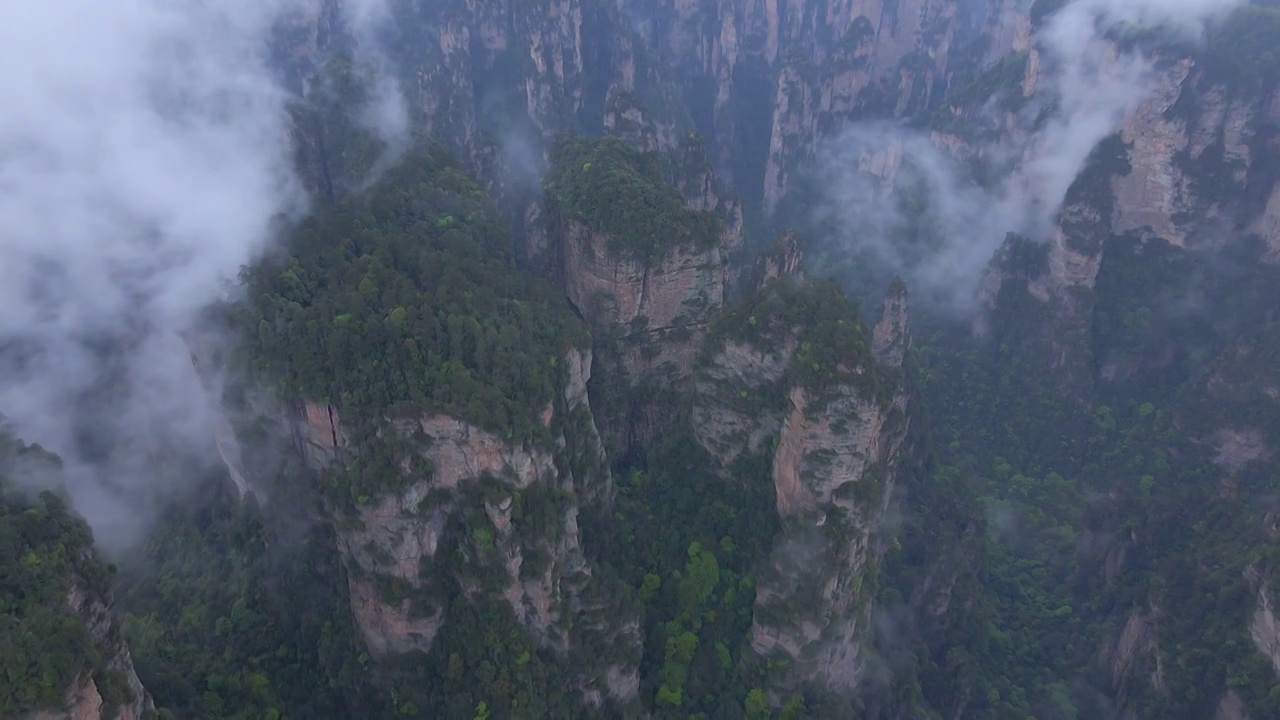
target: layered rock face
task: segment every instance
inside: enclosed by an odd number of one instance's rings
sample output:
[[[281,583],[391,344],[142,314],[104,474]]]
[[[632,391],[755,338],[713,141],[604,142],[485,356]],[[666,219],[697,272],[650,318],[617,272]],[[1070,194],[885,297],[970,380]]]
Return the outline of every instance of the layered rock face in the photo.
[[[607,600],[611,591],[595,578],[579,544],[578,519],[582,502],[603,501],[609,493],[609,470],[587,399],[586,386],[591,370],[591,353],[575,350],[565,357],[569,378],[558,399],[543,410],[542,422],[554,435],[551,444],[513,443],[446,414],[392,420],[396,445],[408,450],[398,462],[401,490],[365,499],[351,517],[338,519],[338,543],[348,563],[351,607],[370,652],[377,657],[429,650],[444,624],[449,602],[503,600],[538,644],[560,655],[587,647],[608,647],[614,655],[595,664],[569,666],[572,684],[590,704],[634,702],[638,691],[639,619]],[[331,465],[373,450],[351,442],[334,407],[305,401],[294,414],[294,435],[300,451],[315,470],[342,472]],[[450,588],[456,585],[461,595],[451,596]]]
[[[815,412],[809,394],[798,388],[790,392],[790,408],[779,437],[773,468],[778,510],[789,530],[774,551],[770,570],[763,576],[756,598],[756,617],[752,632],[753,648],[763,656],[780,653],[793,661],[795,677],[841,691],[855,687],[864,668],[876,584],[871,537],[880,523],[893,482],[893,468],[904,431],[904,398],[885,406],[865,397],[861,391],[844,387],[825,399],[826,408]]]
[[[785,675],[772,678],[778,688],[810,683],[835,691],[847,691],[858,685],[869,654],[879,551],[874,538],[890,502],[899,456],[908,428],[902,364],[909,341],[904,287],[896,283],[886,300],[884,315],[867,343],[856,320],[804,319],[782,310],[782,306],[818,302],[794,275],[774,279],[743,309],[749,329],[732,338],[714,334],[698,379],[693,422],[698,441],[720,461],[727,482],[771,481],[783,529],[758,583],[751,639],[758,656],[787,658]],[[739,458],[772,455],[767,479],[740,477],[733,466]],[[850,344],[835,341],[832,355],[818,345],[849,331]],[[817,383],[809,373],[834,363]]]
[[[454,0],[426,3],[389,3],[387,20],[376,28],[352,28],[343,9],[346,0],[315,0],[285,35],[278,52],[288,75],[306,95],[322,99],[333,79],[333,57],[353,59],[356,72],[367,71],[370,37],[357,37],[372,30],[382,59],[378,72],[400,83],[412,124],[447,144],[471,172],[489,181],[491,189],[515,197],[537,188],[537,178],[545,168],[544,151],[554,136],[574,129],[620,137],[651,150],[672,149],[692,127],[666,67],[641,43],[616,3],[593,0],[555,0],[545,3],[479,3]],[[297,142],[323,165],[335,168],[350,160],[334,154],[344,148],[326,148],[326,119],[321,117],[320,127],[299,126]],[[368,97],[347,97],[348,107],[331,108],[330,115],[354,112]]]
[[[930,0],[883,1],[785,0],[776,3],[727,0],[704,4],[667,0],[633,2],[651,22],[645,37],[678,67],[693,93],[689,108],[701,132],[711,139],[718,170],[769,213],[785,193],[799,164],[810,156],[813,139],[861,115],[903,115],[923,109],[936,100],[959,53],[966,52],[985,24],[992,24],[997,46],[1014,46],[1020,37],[1017,25],[996,30],[1004,21],[999,6],[988,9],[990,17],[973,15],[955,3]]]
[[[1181,248],[1220,247],[1254,233],[1261,237],[1265,247],[1274,249],[1276,242],[1268,208],[1253,198],[1274,196],[1275,174],[1269,167],[1254,168],[1254,156],[1264,151],[1262,138],[1273,135],[1280,117],[1270,118],[1257,107],[1256,98],[1244,97],[1224,84],[1212,81],[1196,70],[1194,58],[1184,57],[1168,62],[1168,68],[1161,73],[1150,96],[1126,122],[1119,136],[1125,147],[1123,169],[1109,177],[1110,192],[1101,200],[1071,202],[1063,211],[1050,246],[1051,279],[1061,288],[1093,288],[1108,236],[1135,233]],[[1077,218],[1092,214],[1091,223],[1079,227]],[[1244,234],[1232,230],[1232,225],[1248,228]],[[1083,177],[1076,182],[1095,182],[1100,179]]]
[[[1132,688],[1146,686],[1161,692],[1167,690],[1163,666],[1164,658],[1158,639],[1158,620],[1150,614],[1143,614],[1136,611],[1129,615],[1114,641],[1102,650],[1099,658],[1100,664],[1109,669],[1113,684],[1117,691],[1117,704],[1122,707],[1128,705],[1127,696]]]
[[[706,138],[715,171],[734,185],[752,209],[772,213],[811,154],[814,140],[854,119],[915,114],[936,105],[954,73],[974,72],[984,62],[1029,45],[1030,17],[1012,0],[977,8],[942,0],[783,0],[723,0],[700,4],[677,0],[555,0],[547,4],[507,4],[447,2],[393,4],[384,51],[408,98],[412,122],[450,145],[468,168],[514,199],[527,191],[544,168],[543,149],[557,133],[576,131],[620,137],[646,150],[672,150],[692,130]],[[319,92],[324,83],[315,78],[333,54],[350,53],[355,42],[334,3],[316,1],[315,9],[290,33],[280,52],[283,63],[309,94]],[[323,134],[303,127],[298,140],[313,154],[327,155]],[[525,220],[539,213],[535,204],[524,205]]]

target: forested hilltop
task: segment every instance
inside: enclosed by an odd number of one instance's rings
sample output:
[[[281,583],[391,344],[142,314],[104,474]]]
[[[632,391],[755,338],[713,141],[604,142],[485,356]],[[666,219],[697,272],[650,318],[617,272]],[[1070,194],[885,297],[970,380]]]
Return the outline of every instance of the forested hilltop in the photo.
[[[91,464],[69,479],[56,455],[0,432],[0,718],[132,719],[563,718],[953,720],[1261,720],[1280,716],[1280,106],[1280,5],[1263,0],[1213,10],[1085,0],[709,2],[574,0],[517,3],[391,0],[379,34],[365,32],[346,2],[317,2],[271,37],[273,58],[291,94],[289,150],[312,203],[238,277],[230,300],[208,308],[185,348],[226,425],[164,496],[165,510],[127,554],[106,554],[77,512],[76,484],[98,480]],[[400,90],[410,129],[392,139],[371,114],[384,82]],[[1098,62],[1077,66],[1060,52],[1065,37]]]

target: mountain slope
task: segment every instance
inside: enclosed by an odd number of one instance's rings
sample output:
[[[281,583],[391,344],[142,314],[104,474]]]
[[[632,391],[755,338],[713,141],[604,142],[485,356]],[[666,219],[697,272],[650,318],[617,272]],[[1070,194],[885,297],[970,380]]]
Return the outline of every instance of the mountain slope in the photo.
[[[112,607],[111,578],[114,571],[94,555],[92,535],[86,523],[69,509],[64,495],[47,489],[34,498],[35,488],[60,486],[61,462],[37,446],[30,446],[0,434],[0,595],[0,645],[5,648],[0,664],[0,674],[6,681],[0,694],[0,713],[6,717],[52,720],[63,718],[78,720],[138,720],[150,716],[155,707],[139,679]]]

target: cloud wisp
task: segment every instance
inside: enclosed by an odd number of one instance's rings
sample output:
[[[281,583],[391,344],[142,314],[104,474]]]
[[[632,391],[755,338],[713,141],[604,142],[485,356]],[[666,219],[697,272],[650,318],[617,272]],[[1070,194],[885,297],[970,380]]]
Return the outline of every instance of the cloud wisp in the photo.
[[[1136,29],[1161,31],[1180,40],[1198,41],[1208,23],[1239,5],[1241,0],[1073,0],[1047,19],[1036,38],[1038,73],[1033,109],[1052,109],[1040,123],[1029,112],[1021,124],[1031,130],[1005,133],[1001,145],[973,148],[973,154],[991,165],[1006,163],[1012,166],[994,186],[980,186],[955,154],[937,145],[927,136],[887,122],[852,125],[821,147],[817,171],[828,200],[820,209],[821,219],[835,224],[852,248],[908,279],[919,297],[942,309],[967,314],[975,308],[975,293],[983,270],[1010,231],[1038,239],[1047,238],[1069,189],[1100,142],[1120,129],[1125,121],[1149,97],[1157,82],[1152,60],[1137,50],[1124,51],[1110,38],[1117,32]],[[908,192],[907,202],[892,196],[888,184]]]
[[[292,166],[286,96],[267,62],[270,31],[281,18],[303,9],[303,0],[226,0],[216,3],[161,0],[68,0],[53,4],[10,3],[0,9],[0,128],[0,346],[0,408],[21,435],[61,454],[73,483],[73,499],[107,545],[120,547],[133,540],[154,500],[178,491],[191,458],[211,460],[212,425],[207,403],[178,333],[190,328],[202,308],[226,292],[228,282],[267,245],[277,219],[303,211],[305,201]]]
[[[367,73],[369,84],[367,102],[358,110],[357,119],[363,127],[385,144],[386,150],[373,175],[377,176],[396,162],[408,148],[411,142],[411,125],[408,104],[383,44],[383,39],[392,19],[391,0],[345,0],[341,7],[342,17],[355,43],[355,59],[361,70]]]

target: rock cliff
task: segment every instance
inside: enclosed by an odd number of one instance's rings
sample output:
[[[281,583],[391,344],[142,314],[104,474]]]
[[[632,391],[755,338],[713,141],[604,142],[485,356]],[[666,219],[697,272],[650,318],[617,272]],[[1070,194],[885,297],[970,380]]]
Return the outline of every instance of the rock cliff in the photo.
[[[395,437],[391,444],[405,453],[396,461],[400,490],[363,498],[352,514],[337,517],[338,541],[350,569],[349,590],[355,619],[371,653],[377,658],[430,650],[445,621],[450,604],[502,600],[539,645],[560,656],[590,648],[610,648],[596,663],[567,667],[573,686],[589,704],[632,704],[638,695],[639,621],[611,599],[616,590],[594,575],[579,543],[578,518],[583,502],[607,502],[610,475],[585,392],[592,362],[590,352],[574,350],[564,358],[568,380],[559,397],[542,412],[542,423],[553,433],[551,443],[513,443],[465,421],[444,414],[388,419]],[[294,436],[315,470],[342,473],[333,463],[378,451],[379,439],[353,444],[334,407],[304,401],[295,415]]]
[[[29,716],[29,720],[145,720],[156,707],[137,676],[129,649],[122,637],[119,625],[111,610],[112,597],[88,586],[76,577],[67,595],[66,602],[74,617],[81,621],[89,631],[95,651],[101,659],[101,671],[80,673],[64,693],[63,709],[39,711]],[[82,562],[93,563],[99,562],[87,554]]]
[[[720,462],[727,482],[771,482],[783,530],[761,575],[757,589],[751,645],[759,656],[787,658],[785,675],[772,678],[777,688],[812,683],[827,690],[847,691],[858,685],[873,645],[871,619],[878,580],[876,536],[892,496],[899,453],[909,428],[901,369],[907,346],[905,291],[899,282],[888,294],[883,317],[867,339],[856,318],[856,309],[830,288],[788,274],[768,281],[763,289],[736,304],[710,337],[698,376],[693,422],[697,439]],[[767,478],[744,477],[734,469],[738,458],[771,454]]]
[[[469,169],[516,205],[530,235],[537,236],[536,199],[527,192],[546,168],[545,152],[557,134],[572,130],[618,137],[646,150],[672,151],[693,130],[706,139],[712,167],[739,191],[750,214],[772,213],[812,154],[815,140],[851,121],[869,117],[906,116],[933,109],[955,77],[967,77],[1010,51],[1025,51],[1030,42],[1030,15],[1013,0],[976,5],[935,0],[723,0],[701,5],[679,0],[566,0],[524,5],[446,2],[396,4],[382,34],[389,71],[404,89],[413,124],[447,143]],[[315,6],[290,32],[278,53],[300,89],[323,105],[333,57],[351,56],[354,42],[335,3],[315,1]],[[342,164],[369,151],[351,137],[351,123],[326,121],[324,112],[299,126],[297,141],[317,168],[317,185],[341,186]],[[336,117],[363,102],[354,96],[325,112]]]
[[[633,384],[659,371],[676,376],[688,375],[701,334],[723,304],[729,278],[728,257],[741,241],[741,215],[733,201],[721,198],[713,176],[696,158],[688,164],[683,153],[673,158],[676,187],[664,180],[658,155],[639,152],[617,141],[575,141],[559,149],[547,186],[552,232],[560,259],[559,274],[568,298],[596,331],[618,341],[625,373]]]
[[[1278,176],[1270,164],[1254,161],[1274,148],[1280,129],[1280,114],[1271,99],[1276,93],[1275,78],[1250,82],[1223,72],[1225,48],[1214,47],[1193,51],[1159,47],[1148,50],[1151,75],[1143,101],[1125,119],[1119,133],[1096,150],[1088,168],[1075,180],[1049,238],[1049,273],[1032,293],[1046,301],[1057,290],[1092,289],[1110,237],[1136,233],[1180,248],[1211,247],[1239,244],[1254,235],[1264,249],[1275,248],[1274,200]],[[1037,80],[1038,64],[1030,61],[1022,85],[1029,96],[1042,91]],[[1117,50],[1107,62],[1120,62]]]
[[[825,321],[799,290],[797,253],[768,258],[750,284],[758,290],[718,321],[732,279],[728,259],[741,240],[743,221],[778,211],[820,138],[857,119],[933,115],[932,143],[963,162],[1000,164],[998,174],[1028,169],[1050,98],[1053,62],[1032,32],[1059,3],[910,0],[627,0],[621,3],[555,0],[526,7],[442,2],[401,11],[391,52],[419,124],[444,140],[495,189],[526,185],[515,210],[530,248],[592,328],[608,407],[607,434],[622,428],[642,443],[665,425],[644,401],[612,401],[652,379],[693,377],[692,428],[727,482],[769,482],[784,529],[758,588],[752,639],[756,653],[791,658],[791,676],[774,678],[778,687],[812,681],[833,690],[858,686],[868,657],[877,542],[910,418],[902,376],[909,343],[903,294],[891,292],[881,324],[835,356],[813,328]],[[1011,235],[983,284],[991,361],[1027,374],[1027,399],[1049,386],[1087,421],[1103,394],[1134,389],[1136,407],[1157,384],[1124,386],[1145,371],[1189,385],[1163,403],[1190,440],[1212,448],[1225,497],[1275,453],[1272,343],[1251,339],[1270,296],[1244,267],[1280,261],[1280,186],[1271,156],[1279,149],[1280,102],[1273,77],[1223,61],[1212,49],[1116,35],[1104,62],[1118,62],[1122,44],[1143,46],[1150,91],[1069,183],[1062,206],[1030,239]],[[586,595],[573,501],[549,501],[542,540],[521,540],[519,515],[529,494],[579,487],[560,468],[585,455],[546,445],[515,443],[452,415],[386,418],[397,442],[422,443],[421,462],[402,467],[400,488],[362,501],[341,541],[353,567],[352,598],[371,649],[390,654],[430,648],[448,613],[435,577],[452,578],[460,596],[500,596],[522,625],[550,650],[579,645],[563,619]],[[1111,618],[1114,633],[1088,650],[1124,705],[1140,687],[1162,692],[1176,649],[1157,637],[1167,618],[1146,607]],[[339,404],[301,403],[294,409],[297,443],[315,469],[338,466],[360,456],[366,440],[352,431]],[[1180,323],[1207,287],[1228,294],[1219,280],[1247,276],[1230,307],[1211,322]],[[543,184],[544,145],[564,129],[613,136],[626,144],[586,144],[554,158]],[[888,192],[904,156],[892,145],[863,158]],[[709,163],[681,161],[690,128],[705,136]],[[297,52],[322,56],[326,28],[320,20]],[[946,572],[937,572],[931,601],[945,611],[952,599]],[[1214,689],[1220,714],[1239,715],[1240,696]],[[1125,572],[1123,550],[1102,561],[1108,583]],[[742,193],[745,212],[718,185],[710,166]],[[595,442],[593,432],[553,432],[556,442]],[[1080,451],[1065,429],[1053,453]],[[1170,326],[1214,342],[1182,342]],[[833,339],[849,329],[838,325],[822,326]],[[768,467],[767,478],[743,472],[749,466]],[[565,416],[552,406],[548,429]],[[629,634],[615,625],[602,638]],[[597,677],[586,693],[605,692]],[[1015,149],[994,159],[990,148]]]
[[[1072,184],[1044,236],[1043,268],[1027,274],[1024,252],[1011,252],[1009,245],[995,258],[979,293],[990,310],[1004,282],[1015,282],[1042,305],[1043,363],[1065,394],[1086,402],[1095,384],[1129,376],[1136,372],[1135,357],[1098,345],[1094,326],[1100,318],[1095,305],[1098,297],[1125,293],[1111,283],[1132,274],[1138,266],[1159,267],[1154,258],[1171,258],[1179,253],[1206,258],[1223,252],[1244,263],[1271,262],[1277,226],[1272,220],[1278,175],[1272,164],[1257,160],[1275,149],[1280,127],[1274,101],[1277,78],[1251,74],[1224,44],[1224,36],[1212,35],[1204,47],[1191,48],[1157,43],[1143,48],[1147,72],[1142,99],[1124,119],[1117,133],[1100,142]],[[1029,99],[1045,92],[1034,44],[1020,84]],[[995,91],[950,109],[977,124],[984,115],[978,108],[1008,89],[994,82]],[[995,131],[1001,144],[1017,147],[1026,130],[1015,122]],[[1038,148],[1026,144],[1017,166],[1027,168]],[[1119,47],[1112,41],[1105,63],[1122,63]],[[1250,22],[1252,10],[1232,15],[1232,22]],[[1097,361],[1101,370],[1092,378],[1083,368]],[[989,318],[982,318],[974,328],[984,335]],[[1209,428],[1205,440],[1223,428]],[[1013,257],[1025,266],[1014,268]]]
[[[370,147],[369,128],[360,126],[360,111],[372,100],[358,84],[346,81],[354,74],[369,82],[371,72],[398,86],[412,127],[443,142],[490,189],[524,213],[538,214],[532,191],[546,168],[545,155],[557,135],[572,130],[620,137],[650,150],[671,149],[693,127],[666,66],[636,37],[629,21],[614,3],[595,0],[559,0],[528,4],[478,3],[459,0],[425,3],[388,3],[386,19],[375,27],[353,28],[343,0],[312,0],[283,36],[276,51],[288,77],[309,103],[299,114],[294,140],[317,187],[340,197],[359,186],[344,181],[375,169],[378,150]],[[371,64],[361,43],[370,44],[380,61]]]

